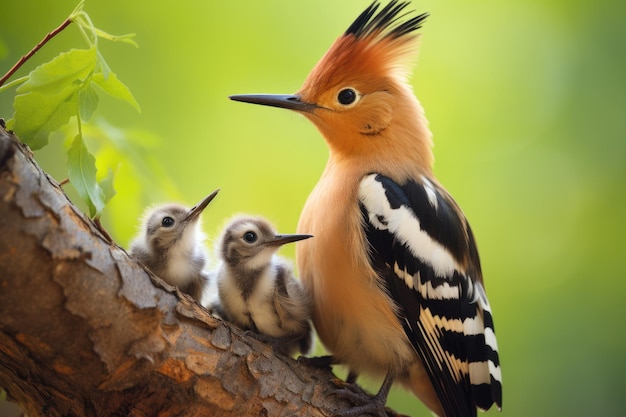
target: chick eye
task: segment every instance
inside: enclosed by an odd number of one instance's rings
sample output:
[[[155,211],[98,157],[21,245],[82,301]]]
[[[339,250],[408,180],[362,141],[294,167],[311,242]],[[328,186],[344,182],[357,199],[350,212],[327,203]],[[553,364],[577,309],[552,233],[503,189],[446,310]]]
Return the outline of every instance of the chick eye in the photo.
[[[357,94],[355,90],[351,88],[345,88],[338,93],[337,99],[340,104],[345,105],[349,105],[354,103],[357,98]]]
[[[258,237],[256,233],[252,231],[247,231],[243,236],[244,241],[250,244],[251,244],[257,241]]]
[[[168,228],[173,226],[175,222],[173,218],[168,216],[167,216],[163,218],[161,224],[162,226]]]

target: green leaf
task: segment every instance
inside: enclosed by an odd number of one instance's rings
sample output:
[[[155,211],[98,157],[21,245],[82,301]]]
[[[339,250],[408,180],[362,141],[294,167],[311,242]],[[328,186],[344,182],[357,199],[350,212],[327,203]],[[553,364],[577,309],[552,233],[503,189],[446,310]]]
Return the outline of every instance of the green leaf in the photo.
[[[97,69],[96,73],[97,73],[101,72],[106,80],[111,72],[111,70],[109,66],[103,56],[99,51],[97,55],[98,57],[98,62]]]
[[[102,193],[103,201],[105,204],[109,202],[112,197],[116,195],[116,191],[114,187],[113,183],[115,172],[109,167],[106,177],[102,179],[99,183]]]
[[[25,94],[16,96],[14,102],[15,114],[10,124],[17,133],[20,138],[34,150],[40,149],[48,143],[48,139],[49,133],[60,128],[68,122],[71,117],[76,115],[77,111],[78,101],[76,90],[72,85],[64,90],[57,94],[51,95],[39,92],[32,92]]]
[[[60,128],[68,122],[71,117],[77,115],[79,100],[79,90],[85,86],[84,82],[92,73],[96,64],[96,48],[85,50],[74,49],[61,54],[49,62],[39,66],[29,74],[28,79],[15,90],[17,94],[14,101],[14,116],[11,124],[21,139],[33,149],[39,149],[47,144],[49,133]]]
[[[31,72],[27,81],[17,88],[16,92],[19,94],[25,94],[32,91],[36,91],[54,94],[64,89],[69,85],[75,85],[79,87],[81,82],[85,80],[93,71],[96,65],[97,51],[94,46],[89,49],[73,49],[67,52],[62,53],[49,62],[41,65]]]
[[[122,83],[113,72],[109,72],[108,77],[105,77],[103,73],[97,72],[92,78],[92,82],[99,86],[103,90],[112,96],[121,100],[125,101],[130,104],[139,112],[142,112],[139,105],[130,91],[127,86]]]
[[[71,183],[77,191],[82,199],[86,202],[89,208],[90,216],[93,217],[101,213],[105,205],[102,188],[98,185],[96,178],[96,170],[95,159],[88,150],[84,143],[82,136],[78,134],[73,141],[67,153],[67,158],[68,175]]]
[[[99,101],[98,96],[94,89],[91,86],[91,84],[87,84],[84,88],[80,89],[79,94],[79,112],[80,116],[83,121],[89,121],[96,109]]]

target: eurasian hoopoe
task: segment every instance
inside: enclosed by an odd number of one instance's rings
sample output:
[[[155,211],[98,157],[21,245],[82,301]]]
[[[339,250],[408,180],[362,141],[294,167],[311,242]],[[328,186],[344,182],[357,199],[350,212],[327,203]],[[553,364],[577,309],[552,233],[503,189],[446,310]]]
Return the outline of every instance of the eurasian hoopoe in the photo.
[[[201,300],[204,287],[208,284],[208,277],[203,271],[206,261],[206,255],[203,242],[205,237],[201,230],[199,221],[200,215],[220,190],[216,190],[191,209],[178,204],[165,204],[147,210],[139,233],[130,246],[130,255],[139,260],[155,274],[169,284],[176,286],[182,291],[192,296],[197,301]]]
[[[502,378],[491,310],[484,288],[478,253],[472,230],[457,203],[436,179],[432,169],[431,135],[421,106],[408,83],[409,64],[425,14],[414,16],[404,10],[409,2],[393,0],[379,10],[378,1],[368,7],[333,44],[314,68],[296,95],[238,95],[229,97],[234,100],[290,109],[301,113],[316,125],[330,147],[329,159],[321,178],[307,200],[301,215],[298,230],[313,234],[316,238],[297,246],[297,262],[304,286],[313,296],[313,322],[323,345],[334,355],[334,361],[347,364],[353,372],[386,376],[375,399],[384,404],[394,379],[412,390],[431,410],[441,416],[476,416],[476,407],[487,410],[494,403],[501,408]],[[346,413],[352,415],[368,412],[367,406]]]
[[[282,245],[312,237],[306,234],[290,235],[279,235],[269,222],[260,217],[238,216],[231,220],[225,228],[219,241],[218,251],[221,261],[216,274],[220,304],[213,307],[219,315],[243,328],[265,336],[264,340],[272,342],[284,354],[291,355],[297,350],[304,354],[308,353],[312,345],[311,310],[311,300],[294,276],[291,264],[274,254]]]

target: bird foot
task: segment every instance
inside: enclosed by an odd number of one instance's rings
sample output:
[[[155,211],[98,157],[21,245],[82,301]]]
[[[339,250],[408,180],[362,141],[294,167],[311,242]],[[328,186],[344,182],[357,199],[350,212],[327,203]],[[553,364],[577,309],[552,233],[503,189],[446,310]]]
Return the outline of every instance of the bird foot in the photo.
[[[333,411],[333,417],[356,417],[364,415],[371,415],[379,417],[388,417],[389,415],[385,409],[386,398],[378,395],[371,396],[366,393],[356,384],[346,384],[343,388],[332,391],[328,394],[347,401],[353,404],[366,402],[365,404],[359,406],[355,406]]]
[[[334,357],[331,355],[325,355],[327,356],[308,357],[300,356],[297,358],[297,362],[320,369],[327,370],[332,370],[332,365],[336,363]]]
[[[354,417],[364,415],[372,415],[380,417],[388,417],[389,415],[385,406],[390,389],[394,379],[392,375],[388,373],[379,391],[376,395],[372,396],[363,391],[356,383],[349,383],[345,385],[343,389],[332,390],[329,394],[345,400],[353,404],[364,404],[341,410],[335,410],[333,415],[340,417]],[[355,380],[357,374],[350,372],[349,379],[353,376]]]

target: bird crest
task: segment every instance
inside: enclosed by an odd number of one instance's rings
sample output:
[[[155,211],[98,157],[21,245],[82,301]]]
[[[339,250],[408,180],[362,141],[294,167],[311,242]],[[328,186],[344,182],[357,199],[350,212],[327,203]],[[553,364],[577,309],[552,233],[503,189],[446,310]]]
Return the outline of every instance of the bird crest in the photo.
[[[413,17],[403,22],[400,20],[412,12],[399,15],[407,7],[410,2],[400,2],[393,0],[388,4],[376,15],[379,5],[376,1],[360,14],[358,18],[354,21],[346,31],[344,35],[353,35],[357,38],[365,38],[369,36],[378,36],[395,38],[399,38],[408,35],[420,28],[422,23],[429,14],[426,13]]]
[[[413,11],[405,11],[410,2],[393,0],[380,9],[379,1],[374,2],[358,16],[341,37],[336,40],[310,73],[301,91],[306,91],[311,88],[322,90],[331,89],[339,84],[348,82],[352,79],[366,79],[392,77],[401,82],[406,82],[411,66],[411,59],[415,54],[418,34],[416,32],[427,17],[426,13],[411,17]]]

